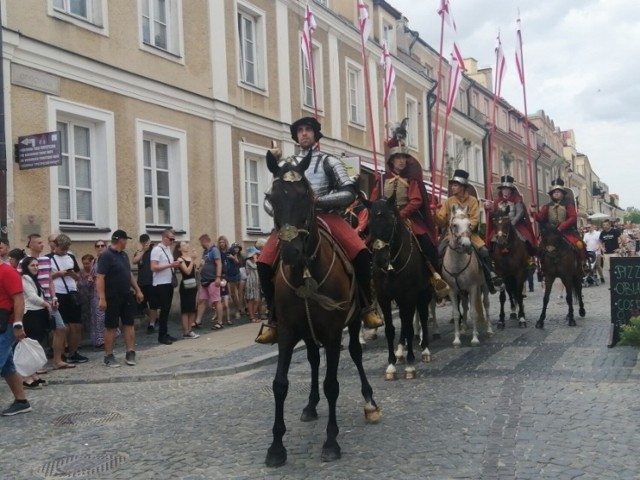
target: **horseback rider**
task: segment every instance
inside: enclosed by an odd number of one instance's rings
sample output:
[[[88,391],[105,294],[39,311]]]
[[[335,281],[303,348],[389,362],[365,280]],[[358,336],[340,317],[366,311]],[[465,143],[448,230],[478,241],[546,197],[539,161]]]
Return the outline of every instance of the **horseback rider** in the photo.
[[[382,180],[382,193],[385,198],[390,198],[395,194],[395,202],[401,218],[403,218],[416,238],[428,268],[432,273],[431,281],[438,296],[442,298],[447,296],[449,287],[441,278],[438,272],[440,265],[438,252],[436,246],[436,228],[430,208],[428,196],[423,181],[421,163],[411,155],[405,143],[406,131],[402,125],[394,131],[393,137],[387,142],[388,150],[387,168]],[[371,202],[381,198],[381,184],[377,181],[371,194]]]
[[[297,165],[312,150],[311,164],[304,175],[310,184],[316,198],[317,217],[328,226],[334,239],[342,246],[353,265],[363,307],[361,313],[361,318],[367,328],[376,328],[382,326],[383,322],[372,303],[371,282],[371,255],[363,241],[353,229],[337,214],[331,212],[343,209],[352,204],[356,196],[355,182],[348,175],[344,164],[336,157],[320,151],[317,147],[317,143],[323,136],[321,132],[321,125],[314,117],[303,117],[290,125],[291,138],[300,145],[300,152],[292,158]],[[270,344],[277,342],[276,315],[274,311],[274,269],[279,253],[279,239],[275,230],[268,239],[258,259],[257,267],[262,289],[269,311],[269,323],[263,324],[255,342]],[[268,191],[264,203],[267,213],[272,214]]]
[[[495,202],[487,202],[489,207],[493,206],[493,212],[500,213],[508,212],[511,223],[515,228],[519,238],[526,242],[527,252],[530,257],[535,257],[537,249],[537,242],[528,213],[524,205],[523,199],[514,182],[514,178],[508,175],[503,175],[497,187],[498,194]],[[495,239],[493,235],[490,241],[494,243]],[[530,262],[534,259],[530,258]]]
[[[448,243],[448,237],[449,233],[448,228],[450,221],[450,213],[454,207],[463,208],[467,208],[470,221],[471,233],[471,242],[480,260],[483,270],[488,288],[491,294],[496,293],[496,289],[502,285],[502,280],[493,271],[491,264],[489,253],[482,238],[478,235],[477,230],[480,220],[480,208],[475,189],[468,181],[469,174],[465,170],[457,169],[449,181],[449,192],[447,200],[438,208],[435,215],[435,219],[439,226],[447,232],[440,244],[439,251],[443,253]]]
[[[556,227],[566,241],[577,250],[582,265],[584,265],[586,258],[586,253],[585,246],[579,236],[577,229],[577,213],[573,197],[573,192],[569,189],[564,187],[564,181],[559,178],[552,181],[551,188],[548,193],[551,199],[539,212],[532,212],[533,218],[538,222]]]

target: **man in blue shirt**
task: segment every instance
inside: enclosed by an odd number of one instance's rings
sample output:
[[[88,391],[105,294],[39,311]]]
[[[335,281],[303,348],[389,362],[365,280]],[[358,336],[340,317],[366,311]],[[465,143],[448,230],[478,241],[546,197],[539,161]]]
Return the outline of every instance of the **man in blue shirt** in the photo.
[[[203,249],[202,263],[200,273],[200,277],[201,285],[198,291],[198,301],[195,328],[200,328],[205,310],[208,302],[215,310],[217,317],[217,322],[212,324],[212,329],[222,329],[223,305],[221,301],[220,287],[222,276],[222,262],[220,250],[215,245],[211,238],[208,234],[204,234],[199,237],[199,241]]]
[[[124,230],[117,230],[112,234],[110,247],[98,257],[96,285],[99,300],[98,309],[105,311],[105,351],[104,364],[108,367],[120,367],[113,353],[115,339],[118,326],[121,321],[126,351],[126,363],[132,366],[136,364],[134,346],[135,338],[134,321],[135,305],[131,290],[135,291],[136,300],[140,303],[144,300],[144,296],[131,271],[128,255],[124,252],[129,237]]]

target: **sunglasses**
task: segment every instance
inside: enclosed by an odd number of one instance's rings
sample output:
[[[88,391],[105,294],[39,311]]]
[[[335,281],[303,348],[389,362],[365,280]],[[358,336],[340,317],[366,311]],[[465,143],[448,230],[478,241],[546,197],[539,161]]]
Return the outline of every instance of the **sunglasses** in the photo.
[[[170,242],[174,242],[176,240],[175,237],[166,237]]]
[[[96,243],[95,248],[104,248],[107,246],[104,244],[97,244]]]

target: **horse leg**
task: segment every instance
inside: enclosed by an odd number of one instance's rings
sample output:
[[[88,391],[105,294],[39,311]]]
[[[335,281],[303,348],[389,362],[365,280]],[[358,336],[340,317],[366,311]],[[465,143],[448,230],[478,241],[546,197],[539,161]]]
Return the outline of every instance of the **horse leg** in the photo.
[[[546,312],[554,279],[546,275],[545,280],[545,290],[543,298],[543,305],[541,313],[539,318],[536,323],[535,327],[540,329],[544,328],[544,321],[546,318]]]
[[[336,415],[336,409],[337,399],[339,395],[339,384],[337,378],[337,372],[339,363],[340,349],[339,341],[335,341],[330,344],[325,345],[326,363],[326,374],[323,386],[324,392],[328,402],[329,410],[329,416],[326,430],[327,436],[325,443],[323,445],[321,458],[323,462],[328,462],[337,460],[341,458],[341,450],[337,440],[337,436],[339,432]]]
[[[572,278],[570,277],[568,278],[563,278],[562,282],[565,287],[566,293],[566,302],[568,306],[568,313],[566,318],[569,326],[577,326],[574,318],[573,297],[573,291]]]
[[[500,329],[504,329],[505,327],[505,309],[506,293],[504,289],[501,289],[499,295],[500,307],[500,311],[498,324],[498,328]]]
[[[429,305],[432,301],[428,292],[426,296],[419,295],[416,308],[416,315],[420,318],[421,338],[420,346],[422,350],[421,353],[423,362],[427,363],[431,362],[431,354],[428,347],[429,341],[429,319],[428,317]]]
[[[357,369],[361,383],[361,393],[365,401],[365,418],[370,422],[378,422],[382,416],[382,413],[373,398],[373,391],[371,386],[368,381],[362,362],[362,348],[360,344],[356,339],[357,333],[361,322],[354,320],[349,325],[349,352],[353,362]]]
[[[582,286],[579,282],[579,277],[576,278],[578,278],[578,282],[577,284],[575,279],[573,284],[577,286],[574,288],[576,300],[578,301],[579,309],[579,314],[581,318],[585,317],[586,313],[586,311],[584,305],[582,294]]]
[[[510,288],[508,293],[510,305],[510,319],[514,321],[517,317],[516,312],[516,304],[518,296],[517,292],[517,286],[518,284],[515,278],[510,283]],[[520,290],[520,295],[522,292]]]
[[[365,328],[363,323],[361,322],[360,321],[359,337],[359,341],[362,346],[365,346],[366,344],[365,333]]]
[[[283,465],[287,459],[287,451],[283,444],[282,440],[286,430],[284,419],[284,404],[288,391],[289,383],[287,377],[295,342],[293,338],[286,339],[283,331],[280,328],[279,337],[279,346],[278,361],[275,378],[272,385],[275,402],[275,417],[272,430],[273,438],[272,443],[268,450],[265,462],[267,467],[278,467]]]
[[[388,349],[388,366],[385,373],[386,380],[395,380],[396,369],[395,366],[398,361],[396,354],[394,352],[395,330],[392,317],[390,300],[386,299],[383,300],[379,298],[379,304],[383,313],[384,321],[385,333]],[[398,345],[401,354],[402,352],[402,346]]]
[[[318,419],[317,408],[316,408],[319,402],[319,382],[318,382],[320,358],[319,349],[316,343],[312,340],[305,340],[307,352],[307,358],[311,368],[311,387],[308,402],[301,415],[301,421],[306,422],[313,421]]]
[[[399,310],[401,323],[401,336],[406,339],[407,357],[407,366],[405,369],[405,379],[415,379],[416,373],[414,363],[415,365],[415,356],[413,350],[413,339],[415,333],[413,327],[413,319],[415,312],[415,301],[406,298],[401,301]]]
[[[459,309],[459,302],[458,293],[451,290],[450,295],[452,307],[452,313],[454,328],[454,336],[453,347],[461,347],[460,334],[460,319],[461,317]]]
[[[482,297],[481,288],[473,288],[469,295],[470,313],[472,324],[472,333],[471,346],[477,346],[480,344],[478,336],[478,327],[479,319],[482,314]]]
[[[484,314],[487,327],[487,332],[486,332],[488,336],[493,336],[494,334],[491,323],[490,318],[491,318],[490,313],[490,296],[487,285],[481,288],[482,302],[484,309]]]
[[[431,315],[429,317],[429,328],[432,332],[432,339],[436,340],[441,338],[441,336],[438,325],[436,315],[437,301],[436,297],[432,295],[431,299],[429,303],[429,310]]]
[[[524,303],[522,291],[523,291],[525,280],[524,276],[520,279],[518,279],[517,284],[521,287],[516,289],[516,298],[518,305],[518,319],[520,328],[526,328],[527,324],[524,311]]]

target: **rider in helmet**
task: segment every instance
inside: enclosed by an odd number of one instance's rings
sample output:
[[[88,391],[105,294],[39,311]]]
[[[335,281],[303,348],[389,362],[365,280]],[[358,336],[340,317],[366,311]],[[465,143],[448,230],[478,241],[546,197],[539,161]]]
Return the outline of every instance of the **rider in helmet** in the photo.
[[[480,220],[480,209],[475,188],[468,181],[469,173],[463,170],[459,169],[454,172],[453,176],[449,181],[449,190],[447,200],[440,206],[435,215],[435,219],[439,226],[446,229],[449,225],[450,221],[450,213],[453,207],[467,208],[471,226],[471,242],[479,257],[490,293],[496,293],[496,289],[502,285],[502,281],[493,271],[491,264],[489,253],[482,238],[477,234],[477,230]],[[440,244],[440,251],[443,252],[448,243],[448,232],[442,240]]]
[[[294,157],[298,164],[312,150],[311,163],[305,174],[316,196],[316,207],[319,211],[317,216],[328,225],[334,238],[341,245],[352,262],[361,297],[362,309],[361,318],[367,328],[376,328],[382,326],[383,322],[373,305],[371,289],[371,255],[363,241],[353,229],[337,213],[330,213],[334,210],[341,210],[352,204],[356,197],[355,181],[348,176],[345,165],[336,157],[320,151],[317,147],[317,142],[322,138],[321,125],[314,117],[303,117],[290,125],[291,138],[300,145],[300,152]],[[279,253],[277,232],[272,232],[258,259],[258,271],[263,292],[269,310],[270,320],[268,324],[263,324],[255,342],[269,344],[277,341],[277,333],[276,324],[277,314],[274,310],[274,266]],[[265,210],[271,214],[272,210],[267,196],[265,200]]]

